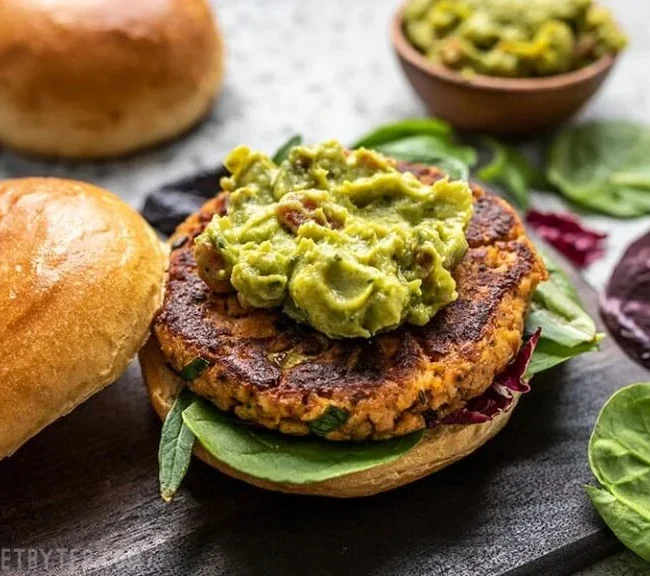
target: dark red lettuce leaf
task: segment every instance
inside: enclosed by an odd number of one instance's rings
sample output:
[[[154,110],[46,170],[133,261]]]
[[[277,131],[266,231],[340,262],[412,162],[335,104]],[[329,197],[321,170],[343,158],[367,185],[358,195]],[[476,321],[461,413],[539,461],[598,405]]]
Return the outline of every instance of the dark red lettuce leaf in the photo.
[[[230,174],[224,166],[219,166],[215,170],[205,171],[163,186],[153,191],[147,195],[142,211],[144,218],[155,228],[166,235],[171,235],[177,226],[191,214],[199,210],[206,201],[216,196],[220,189],[220,179]]]
[[[618,343],[629,356],[640,364],[650,369],[650,231],[629,246],[613,273],[601,301],[601,315],[610,331]]]
[[[541,330],[537,330],[521,348],[517,356],[495,380],[491,387],[482,395],[472,399],[460,410],[444,417],[437,422],[443,424],[477,424],[491,421],[497,414],[509,410],[517,394],[521,394],[530,391],[530,386],[525,379],[525,375],[532,356],[539,339]]]
[[[571,214],[555,212],[546,213],[535,210],[529,210],[526,215],[526,220],[541,238],[553,246],[578,267],[585,267],[602,256],[605,251],[604,244],[607,234],[591,230],[585,227],[578,218]]]

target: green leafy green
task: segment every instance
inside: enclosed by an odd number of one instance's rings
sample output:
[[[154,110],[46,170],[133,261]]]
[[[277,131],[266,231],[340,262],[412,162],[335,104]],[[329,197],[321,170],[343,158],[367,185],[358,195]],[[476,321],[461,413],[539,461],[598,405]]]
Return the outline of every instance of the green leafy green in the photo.
[[[615,173],[611,177],[611,182],[618,185],[636,187],[645,190],[650,190],[650,165],[648,166],[640,167],[631,171]]]
[[[313,483],[364,470],[394,461],[409,451],[421,440],[423,433],[419,432],[394,439],[378,442],[329,442],[313,437],[293,437],[247,426],[229,415],[219,411],[206,401],[198,400],[183,412],[183,420],[208,452],[232,468],[255,477],[272,481],[299,484]]]
[[[460,180],[465,181],[469,180],[470,174],[470,170],[468,165],[460,160],[451,157],[449,158],[442,158],[435,161],[436,167],[440,169],[443,173],[448,175],[451,180]]]
[[[374,149],[397,160],[435,165],[452,178],[467,180],[469,176],[469,168],[475,165],[477,160],[477,154],[474,148],[457,144],[454,140],[453,131],[449,125],[435,118],[429,119],[412,119],[382,126],[358,140],[351,148],[357,148],[362,147]]]
[[[545,251],[541,251],[542,257],[549,273],[550,279],[557,288],[559,290],[568,297],[581,306],[582,304],[577,289],[566,273]]]
[[[620,540],[631,550],[646,560],[650,562],[650,383],[638,383],[625,387],[614,394],[605,405],[600,413],[589,444],[589,460],[592,471],[603,488],[587,486],[586,490],[594,506],[606,523]]]
[[[197,357],[184,367],[178,375],[185,381],[190,382],[197,378],[203,371],[211,366],[211,362],[206,359],[201,357]]]
[[[594,342],[597,333],[595,323],[580,305],[562,290],[560,286],[554,282],[554,274],[551,274],[549,280],[539,285],[532,299],[531,308],[526,320],[526,330],[531,333],[541,327],[544,339],[551,340],[563,346],[571,348],[582,344]]]
[[[315,434],[320,436],[324,436],[342,426],[347,420],[349,416],[348,412],[335,406],[328,406],[322,415],[308,424],[310,431]]]
[[[272,158],[273,162],[278,165],[284,161],[288,156],[289,153],[292,148],[303,143],[303,139],[301,135],[294,135],[276,151]]]
[[[622,121],[596,121],[570,127],[559,134],[550,147],[547,174],[548,178],[568,198],[580,206],[617,217],[635,217],[650,213],[650,127],[640,124]]]
[[[466,146],[459,146],[445,136],[415,135],[373,147],[380,152],[395,159],[412,162],[419,162],[433,164],[442,159],[452,158],[472,167],[477,161],[477,153],[473,148]]]
[[[598,345],[604,335],[598,333],[595,341],[572,347],[563,346],[557,343],[541,337],[536,347],[528,367],[527,374],[528,377],[541,373],[565,362],[575,357],[598,349]]]
[[[479,169],[476,174],[479,179],[485,182],[501,185],[511,196],[520,208],[525,209],[529,206],[529,191],[531,187],[546,188],[544,174],[532,164],[524,154],[492,138],[484,138],[483,141],[488,148],[492,150],[493,156],[491,162]]]
[[[549,274],[549,280],[539,285],[533,296],[529,313],[526,319],[526,332],[530,334],[541,328],[541,338],[535,350],[528,368],[527,374],[531,376],[556,366],[575,356],[597,349],[603,335],[598,334],[594,322],[582,306],[576,289],[564,272],[552,259],[544,254],[544,258]]]
[[[650,563],[650,516],[637,512],[635,508],[630,507],[618,499],[607,490],[587,485],[585,489],[594,507],[603,520],[626,547],[633,551],[646,561]],[[629,572],[636,574],[642,572]]]
[[[191,430],[183,423],[182,412],[194,401],[195,397],[189,390],[183,389],[166,418],[162,428],[159,450],[159,479],[161,496],[167,502],[171,500],[178,489],[188,469],[190,463],[195,437]]]
[[[362,147],[369,148],[376,148],[381,145],[399,140],[410,136],[421,135],[430,135],[435,136],[450,137],[452,133],[452,129],[449,124],[441,120],[434,118],[427,119],[409,119],[381,126],[362,137],[351,146],[353,149]]]

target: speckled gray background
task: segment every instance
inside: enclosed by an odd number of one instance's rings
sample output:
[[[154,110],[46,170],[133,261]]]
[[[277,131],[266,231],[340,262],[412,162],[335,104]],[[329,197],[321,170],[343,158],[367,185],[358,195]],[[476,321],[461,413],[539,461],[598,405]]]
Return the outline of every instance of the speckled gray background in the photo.
[[[391,50],[388,38],[388,26],[398,0],[212,0],[227,42],[227,75],[222,95],[207,121],[181,140],[125,160],[87,164],[35,161],[0,150],[0,178],[34,175],[59,175],[91,181],[113,190],[135,206],[140,206],[145,193],[160,184],[214,165],[236,144],[247,143],[271,152],[289,136],[300,130],[310,141],[333,137],[348,142],[377,124],[406,117],[423,116],[424,110],[401,74]],[[632,46],[618,66],[607,86],[585,112],[588,117],[629,117],[650,121],[650,4],[645,0],[608,0],[631,37]],[[608,256],[587,271],[587,277],[594,286],[601,288],[628,241],[650,228],[650,219],[622,222],[591,216],[586,219],[593,225],[610,233]],[[624,555],[582,573],[587,576],[650,574],[650,567],[637,562],[631,555]],[[536,194],[534,203],[545,209],[560,207],[562,202],[554,196]]]

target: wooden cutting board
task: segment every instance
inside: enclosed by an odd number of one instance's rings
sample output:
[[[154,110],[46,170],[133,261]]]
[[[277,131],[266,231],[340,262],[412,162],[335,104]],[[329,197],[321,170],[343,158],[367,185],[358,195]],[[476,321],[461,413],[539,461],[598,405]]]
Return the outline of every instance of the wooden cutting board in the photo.
[[[346,501],[290,496],[263,491],[224,476],[195,460],[179,495],[171,504],[164,504],[157,494],[157,450],[160,424],[148,402],[136,363],[118,382],[39,435],[10,458],[0,462],[0,570],[3,574],[192,575],[210,574],[267,575],[375,574],[388,576],[426,574],[462,576],[469,575],[569,574],[616,551],[619,546],[592,509],[581,486],[593,480],[587,462],[587,443],[599,409],[615,389],[632,382],[650,379],[647,371],[628,360],[609,338],[600,352],[581,357],[534,380],[532,393],[523,398],[508,427],[495,439],[466,460],[422,481],[381,496]],[[584,283],[576,279],[591,314],[597,315],[596,296]]]

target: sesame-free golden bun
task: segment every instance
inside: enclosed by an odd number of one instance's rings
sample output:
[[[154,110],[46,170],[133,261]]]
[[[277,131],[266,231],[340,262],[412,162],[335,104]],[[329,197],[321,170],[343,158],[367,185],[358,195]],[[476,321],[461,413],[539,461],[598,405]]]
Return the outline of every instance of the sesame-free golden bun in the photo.
[[[9,147],[32,154],[73,158],[110,157],[129,153],[174,137],[188,129],[207,114],[220,87],[223,73],[223,49],[221,37],[207,0],[1,0],[0,5],[0,142]]]
[[[89,184],[50,177],[0,181],[0,376],[0,459],[9,455],[42,429],[118,378],[146,339],[152,318],[160,303],[166,265],[166,252],[155,233],[138,213],[111,193]]]
[[[197,441],[194,445],[194,455],[210,466],[228,475],[258,487],[280,492],[341,498],[368,496],[391,490],[425,477],[469,455],[498,433],[507,423],[516,405],[516,399],[511,409],[498,415],[489,422],[469,425],[441,425],[426,431],[424,438],[411,450],[393,462],[328,480],[309,484],[279,483],[255,477],[232,468],[212,455]],[[164,421],[184,383],[170,368],[154,336],[152,336],[140,351],[139,358],[145,383],[153,406],[159,417]]]

